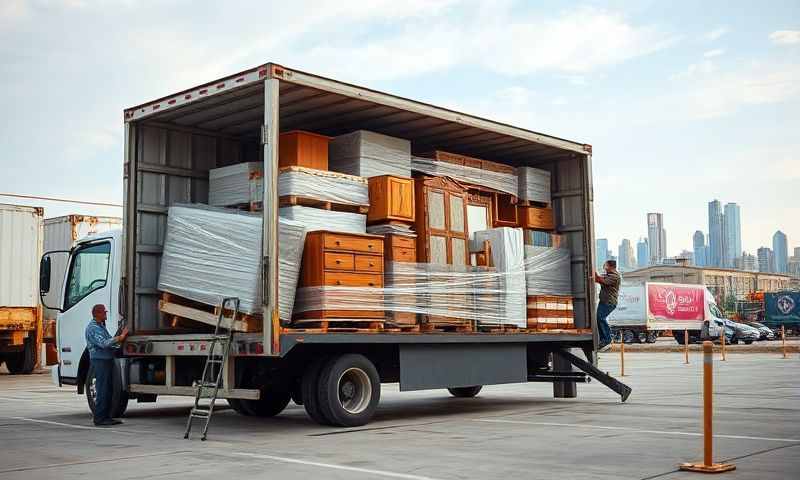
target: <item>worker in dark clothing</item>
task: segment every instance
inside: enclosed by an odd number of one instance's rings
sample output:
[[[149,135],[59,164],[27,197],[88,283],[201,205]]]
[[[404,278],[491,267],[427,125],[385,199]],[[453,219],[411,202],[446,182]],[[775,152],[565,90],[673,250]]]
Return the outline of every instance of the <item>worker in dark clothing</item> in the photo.
[[[604,274],[600,276],[596,271],[594,275],[594,280],[601,285],[601,289],[597,309],[597,321],[599,332],[599,350],[604,351],[610,348],[611,340],[611,330],[607,321],[607,318],[617,305],[619,290],[621,281],[621,277],[616,268],[616,260],[608,260],[603,264]]]
[[[112,420],[110,411],[113,391],[114,350],[119,348],[121,343],[128,337],[128,330],[125,326],[118,336],[112,337],[108,332],[105,325],[107,314],[104,304],[98,304],[93,307],[92,312],[93,319],[87,326],[85,332],[86,342],[96,382],[94,417],[94,425],[99,426],[109,426],[121,424],[121,420]]]

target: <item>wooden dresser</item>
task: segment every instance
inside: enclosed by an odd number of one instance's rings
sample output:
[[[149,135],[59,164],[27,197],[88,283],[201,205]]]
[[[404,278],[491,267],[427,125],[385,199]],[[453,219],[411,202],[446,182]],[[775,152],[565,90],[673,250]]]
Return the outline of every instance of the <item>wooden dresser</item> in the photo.
[[[386,270],[390,269],[389,262],[413,263],[417,261],[416,250],[416,238],[397,234],[385,234],[384,254],[387,265]],[[411,307],[416,305],[416,295],[412,293],[397,293],[391,288],[396,287],[406,290],[417,282],[418,278],[417,274],[394,271],[386,274],[387,299],[394,305],[407,306]],[[388,311],[387,319],[401,326],[416,325],[417,313],[400,311]]]
[[[314,231],[307,234],[303,256],[299,287],[313,287],[322,286],[340,287],[383,288],[384,254],[384,237],[379,235],[358,234],[324,231]],[[300,313],[294,318],[311,319],[349,318],[368,319],[384,318],[384,310],[320,310]],[[379,304],[382,300],[382,296],[378,297],[367,290],[363,293],[365,301]],[[353,297],[362,294],[354,290]],[[323,292],[321,300],[325,300]]]

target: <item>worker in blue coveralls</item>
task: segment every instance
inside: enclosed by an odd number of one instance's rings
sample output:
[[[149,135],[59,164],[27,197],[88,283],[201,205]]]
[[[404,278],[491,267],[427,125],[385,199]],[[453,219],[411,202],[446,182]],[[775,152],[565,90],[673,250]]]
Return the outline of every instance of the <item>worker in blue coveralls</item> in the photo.
[[[103,304],[96,304],[92,309],[93,318],[86,327],[85,336],[96,383],[95,405],[94,412],[94,425],[103,427],[121,424],[121,421],[111,418],[111,405],[113,392],[112,388],[113,382],[113,371],[115,367],[114,356],[115,351],[128,336],[128,330],[125,326],[118,335],[113,337],[108,332],[105,325],[107,317],[107,310]]]

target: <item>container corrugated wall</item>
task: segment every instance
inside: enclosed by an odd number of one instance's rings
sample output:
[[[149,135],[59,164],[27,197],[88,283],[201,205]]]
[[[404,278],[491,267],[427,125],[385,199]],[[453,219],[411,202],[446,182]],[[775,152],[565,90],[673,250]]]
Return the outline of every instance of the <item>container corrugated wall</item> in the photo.
[[[34,307],[39,305],[39,287],[38,282],[39,263],[43,250],[43,208],[0,204],[0,307]]]
[[[118,217],[110,217],[75,215],[68,215],[44,220],[44,251],[70,250],[75,241],[87,236],[105,232],[112,229],[122,228],[122,220]],[[51,266],[51,284],[50,292],[44,296],[46,305],[61,306],[63,286],[67,265],[67,255],[53,255]],[[44,313],[45,320],[52,320],[56,318],[57,311],[45,308]]]

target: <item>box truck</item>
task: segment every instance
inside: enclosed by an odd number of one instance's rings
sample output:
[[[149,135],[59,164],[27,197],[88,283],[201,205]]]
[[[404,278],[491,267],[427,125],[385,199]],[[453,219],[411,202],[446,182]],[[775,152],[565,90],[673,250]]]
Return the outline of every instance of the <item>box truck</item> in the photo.
[[[39,259],[42,255],[43,243],[43,208],[35,207],[0,204],[0,363],[4,363],[11,374],[24,374],[31,373],[39,363],[44,336],[42,314],[42,310],[39,300]]]
[[[646,282],[639,284],[623,284],[620,289],[617,308],[609,315],[608,321],[614,336],[628,343],[654,343],[659,335],[670,330],[679,343],[684,343],[684,331],[688,331],[691,343],[710,338],[719,338],[719,327],[725,323],[729,341],[734,339],[734,323],[725,319],[710,291],[703,285]]]
[[[93,379],[82,335],[94,304],[105,303],[109,311],[107,325],[111,333],[124,323],[132,333],[123,347],[114,378],[114,416],[123,414],[129,399],[153,402],[158,395],[196,395],[194,382],[201,377],[211,339],[208,333],[170,329],[159,309],[159,274],[169,207],[179,203],[208,203],[209,169],[244,162],[260,162],[263,166],[262,248],[260,254],[262,331],[235,334],[218,393],[243,415],[277,415],[292,398],[320,423],[347,426],[368,423],[379,400],[381,382],[399,382],[401,391],[447,388],[454,396],[475,396],[482,385],[534,381],[552,382],[555,397],[576,397],[576,384],[591,375],[627,399],[630,389],[592,366],[596,337],[591,267],[594,263],[591,146],[554,137],[268,63],[258,67],[124,110],[124,211],[122,231],[111,231],[78,241],[68,254],[68,266],[57,324],[61,361],[53,371],[55,382],[75,385],[93,407]],[[278,196],[277,189],[279,133],[303,129],[332,137],[363,129],[409,140],[415,152],[440,148],[513,166],[527,165],[550,171],[556,231],[566,237],[571,251],[571,285],[576,333],[557,332],[341,333],[291,330],[279,319]],[[51,255],[44,255],[41,289],[51,289],[47,266]]]

